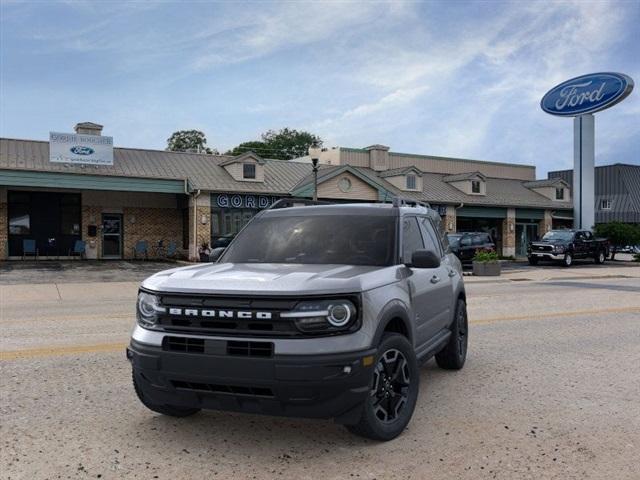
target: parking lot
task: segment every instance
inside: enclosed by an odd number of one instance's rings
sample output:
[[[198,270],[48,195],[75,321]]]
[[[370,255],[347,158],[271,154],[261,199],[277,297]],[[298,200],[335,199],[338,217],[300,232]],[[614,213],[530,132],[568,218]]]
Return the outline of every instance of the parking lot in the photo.
[[[8,479],[83,478],[161,478],[424,479],[541,479],[636,479],[640,453],[640,267],[627,262],[576,265],[568,270],[553,266],[529,267],[523,264],[509,265],[500,278],[465,277],[469,304],[470,342],[467,366],[460,372],[441,371],[432,360],[422,368],[420,396],[412,422],[402,436],[388,444],[362,440],[331,422],[206,412],[184,419],[164,418],[145,409],[136,399],[124,350],[133,321],[137,282],[151,272],[172,266],[150,262],[101,264],[40,263],[35,269],[7,263],[0,268],[0,318],[1,438],[0,477]]]

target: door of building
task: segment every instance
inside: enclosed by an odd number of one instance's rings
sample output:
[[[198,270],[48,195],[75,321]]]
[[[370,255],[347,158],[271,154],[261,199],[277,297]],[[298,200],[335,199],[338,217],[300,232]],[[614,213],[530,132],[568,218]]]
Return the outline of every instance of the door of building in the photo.
[[[122,258],[122,247],[123,243],[122,238],[122,214],[102,214],[102,258],[109,259],[118,259]]]
[[[534,223],[516,223],[516,257],[525,257],[527,254],[527,249],[529,242],[537,240],[538,236],[538,225]]]

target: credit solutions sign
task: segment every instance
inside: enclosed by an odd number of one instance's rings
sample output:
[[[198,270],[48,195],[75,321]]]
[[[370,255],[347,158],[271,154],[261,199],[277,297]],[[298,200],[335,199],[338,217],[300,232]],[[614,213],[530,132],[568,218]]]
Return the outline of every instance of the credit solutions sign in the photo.
[[[113,165],[113,138],[104,136],[50,132],[49,149],[49,156],[50,162],[61,163],[103,165]]]

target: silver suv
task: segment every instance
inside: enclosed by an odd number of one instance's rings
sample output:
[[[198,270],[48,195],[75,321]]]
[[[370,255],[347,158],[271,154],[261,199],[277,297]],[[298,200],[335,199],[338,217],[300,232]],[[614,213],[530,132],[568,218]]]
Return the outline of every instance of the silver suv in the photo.
[[[438,365],[446,369],[462,369],[466,358],[468,334],[464,287],[459,260],[450,252],[438,213],[424,206],[397,200],[392,204],[347,204],[272,208],[256,215],[226,249],[214,250],[213,262],[159,272],[142,282],[137,301],[137,322],[126,354],[132,365],[135,390],[142,403],[155,412],[178,417],[191,415],[203,408],[280,415],[334,419],[359,435],[385,441],[398,436],[410,421],[417,400],[420,378],[419,365],[434,356]]]

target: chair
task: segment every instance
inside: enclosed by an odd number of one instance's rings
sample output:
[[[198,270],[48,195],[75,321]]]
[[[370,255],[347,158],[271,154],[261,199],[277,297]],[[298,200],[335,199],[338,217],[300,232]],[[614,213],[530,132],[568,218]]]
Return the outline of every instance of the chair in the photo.
[[[38,258],[39,252],[38,248],[36,248],[36,241],[33,239],[24,239],[23,242],[23,251],[22,260],[24,260],[26,255],[34,255],[37,262]]]
[[[84,241],[80,240],[76,240],[73,249],[69,249],[69,256],[78,255],[82,261],[83,256],[86,260],[86,244]]]
[[[148,259],[148,242],[145,240],[140,240],[136,242],[134,249],[134,258],[137,259],[139,255],[144,257],[144,259]]]
[[[169,241],[166,252],[166,257],[170,258],[175,256],[177,252],[177,243],[174,241]]]

